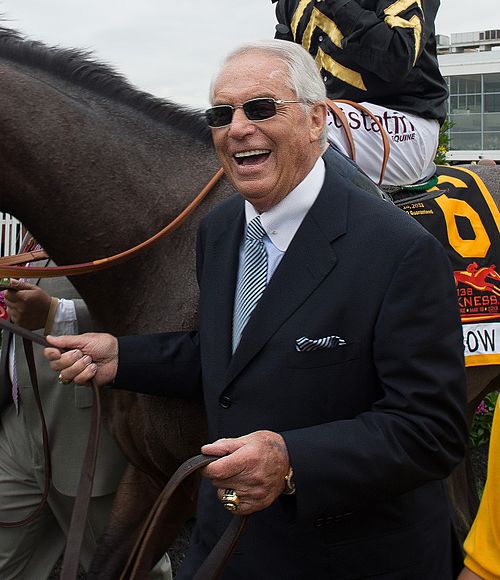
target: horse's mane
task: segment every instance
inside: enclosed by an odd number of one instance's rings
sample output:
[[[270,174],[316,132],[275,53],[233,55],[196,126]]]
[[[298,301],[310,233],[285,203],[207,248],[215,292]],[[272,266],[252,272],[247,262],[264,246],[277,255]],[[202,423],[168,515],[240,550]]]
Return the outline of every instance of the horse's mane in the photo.
[[[108,98],[137,110],[153,119],[182,130],[203,141],[211,142],[211,133],[200,110],[188,108],[139,90],[130,84],[124,76],[118,73],[109,66],[94,60],[91,51],[50,47],[39,41],[28,40],[17,31],[0,25],[0,57],[20,64],[39,69]]]

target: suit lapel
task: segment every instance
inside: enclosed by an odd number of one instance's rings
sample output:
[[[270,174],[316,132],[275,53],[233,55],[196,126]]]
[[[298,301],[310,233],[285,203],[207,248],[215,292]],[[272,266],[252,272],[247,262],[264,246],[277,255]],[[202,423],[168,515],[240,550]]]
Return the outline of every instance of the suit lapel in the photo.
[[[347,230],[347,192],[348,184],[343,184],[341,179],[328,169],[328,164],[324,184],[316,201],[302,223],[245,328],[239,345],[228,367],[223,388],[236,377],[279,328],[297,309],[304,302],[335,266],[337,259],[332,242]]]
[[[232,354],[232,325],[234,298],[239,259],[239,251],[244,229],[244,207],[243,200],[238,198],[232,207],[228,218],[211,248],[205,249],[209,263],[209,276],[206,280],[210,283],[210,288],[202,287],[202,298],[209,298],[204,305],[204,326],[210,334],[205,340],[207,356],[212,367],[225,370],[229,364]]]

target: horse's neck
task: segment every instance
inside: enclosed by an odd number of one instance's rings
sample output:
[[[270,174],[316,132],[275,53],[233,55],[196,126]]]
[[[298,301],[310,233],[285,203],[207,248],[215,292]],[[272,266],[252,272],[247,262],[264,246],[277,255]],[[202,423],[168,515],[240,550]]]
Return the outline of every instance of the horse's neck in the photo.
[[[194,191],[188,189],[182,178],[183,174],[197,172],[186,150],[192,150],[200,167],[200,188],[205,175],[208,181],[209,167],[215,167],[213,154],[207,146],[153,121],[123,105],[115,103],[39,73],[35,78],[12,68],[0,69],[3,78],[0,99],[0,122],[3,136],[0,145],[5,163],[1,168],[3,188],[2,206],[22,220],[35,235],[43,233],[47,249],[53,253],[56,247],[51,238],[59,242],[60,234],[54,226],[72,233],[71,248],[72,256],[77,259],[89,258],[88,243],[91,239],[93,257],[99,257],[115,249],[119,250],[144,238],[147,233],[157,228],[172,214],[180,210],[183,203]],[[60,261],[65,259],[65,249],[56,248]],[[177,190],[171,181],[174,170]],[[135,228],[125,227],[132,219]],[[96,219],[97,214],[105,219]]]
[[[66,264],[100,258],[122,251],[146,239],[170,221],[199,191],[219,166],[211,146],[179,129],[173,129],[165,123],[153,121],[142,113],[41,73],[26,74],[17,68],[10,67],[0,60],[0,132],[0,173],[2,180],[0,207],[18,217],[31,231],[57,263]],[[227,193],[219,186],[217,193],[182,230],[175,242],[175,252],[168,242],[113,272],[74,280],[74,284],[89,304],[98,322],[113,331],[156,330],[164,313],[162,303],[143,308],[142,296],[154,295],[155,302],[161,302],[159,284],[165,300],[185,295],[187,304],[194,305],[196,289],[193,265],[196,222],[214,202]],[[169,311],[170,318],[180,326],[187,325],[194,308],[186,308],[187,315]],[[188,264],[184,291],[178,273],[185,270]],[[135,328],[120,326],[124,320],[131,321],[135,319]]]

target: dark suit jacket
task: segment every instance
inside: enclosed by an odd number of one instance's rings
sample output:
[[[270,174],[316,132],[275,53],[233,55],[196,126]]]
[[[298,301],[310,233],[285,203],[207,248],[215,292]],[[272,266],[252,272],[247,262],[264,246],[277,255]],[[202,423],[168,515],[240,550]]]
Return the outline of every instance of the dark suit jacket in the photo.
[[[284,436],[295,473],[296,495],[280,497],[270,508],[253,515],[223,578],[229,580],[309,580],[371,578],[390,580],[451,580],[453,534],[443,480],[462,457],[466,438],[463,348],[454,285],[448,260],[439,243],[403,212],[369,192],[365,179],[352,165],[330,150],[324,157],[327,168],[325,182],[319,196],[297,232],[246,327],[236,352],[231,356],[232,305],[244,217],[243,200],[237,196],[220,205],[202,224],[199,235],[198,270],[201,293],[199,332],[120,339],[120,364],[115,386],[150,392],[191,396],[203,389],[211,439],[237,437],[263,428],[279,432]],[[189,579],[231,516],[222,508],[210,483],[202,483],[196,527],[188,555],[178,578]],[[338,334],[347,344],[329,350],[297,352],[295,342],[299,337],[318,338]]]

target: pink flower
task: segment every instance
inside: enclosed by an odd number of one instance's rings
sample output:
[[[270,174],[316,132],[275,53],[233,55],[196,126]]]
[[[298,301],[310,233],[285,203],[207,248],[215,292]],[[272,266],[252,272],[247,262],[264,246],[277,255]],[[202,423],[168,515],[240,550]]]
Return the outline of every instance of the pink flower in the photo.
[[[5,298],[4,293],[3,291],[0,291],[0,318],[4,319],[8,319],[9,316],[7,310],[7,306],[5,302]]]

